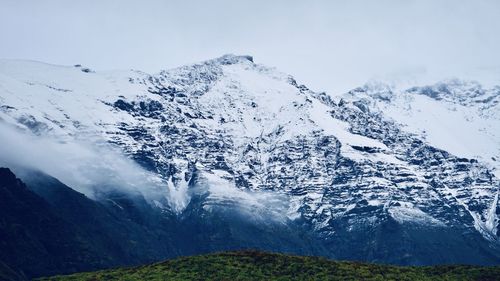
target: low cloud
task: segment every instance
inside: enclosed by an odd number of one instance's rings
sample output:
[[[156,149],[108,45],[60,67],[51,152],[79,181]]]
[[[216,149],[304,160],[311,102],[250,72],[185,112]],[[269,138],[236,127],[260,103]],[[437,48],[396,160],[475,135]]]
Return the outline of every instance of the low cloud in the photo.
[[[117,148],[105,143],[98,144],[73,141],[61,141],[51,137],[34,135],[31,133],[0,122],[0,165],[23,167],[41,171],[56,178],[65,184],[91,198],[96,199],[101,194],[116,190],[132,194],[142,194],[146,199],[157,200],[168,199],[168,192],[166,183],[156,174],[147,171],[121,153]]]
[[[209,193],[205,206],[209,212],[212,207],[225,206],[233,206],[233,211],[238,211],[257,220],[270,219],[282,221],[287,219],[289,200],[285,195],[265,192],[253,192],[240,190],[232,182],[221,177],[222,171],[214,171],[220,173],[211,173],[203,172],[196,187],[189,187],[187,182],[180,181],[174,184],[171,179],[164,179],[158,174],[146,170],[122,153],[120,149],[107,143],[86,143],[73,140],[62,141],[53,137],[36,135],[8,124],[0,122],[0,166],[6,166],[12,168],[20,167],[41,171],[56,178],[70,187],[92,199],[98,199],[107,193],[116,191],[135,195],[140,194],[151,203],[161,208],[167,208],[177,213],[182,213],[187,207],[194,193]]]

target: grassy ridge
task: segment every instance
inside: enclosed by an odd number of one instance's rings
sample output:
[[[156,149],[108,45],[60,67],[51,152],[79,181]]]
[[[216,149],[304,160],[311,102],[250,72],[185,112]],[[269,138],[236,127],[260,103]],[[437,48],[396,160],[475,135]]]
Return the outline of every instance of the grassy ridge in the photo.
[[[254,251],[238,251],[179,258],[155,264],[131,268],[124,268],[44,278],[38,280],[67,281],[78,281],[82,280],[89,281],[112,280],[137,281],[148,280],[152,281],[169,280],[295,280],[500,280],[500,266],[492,267],[466,266],[403,267],[352,262],[338,262],[316,257],[305,257],[266,253]]]

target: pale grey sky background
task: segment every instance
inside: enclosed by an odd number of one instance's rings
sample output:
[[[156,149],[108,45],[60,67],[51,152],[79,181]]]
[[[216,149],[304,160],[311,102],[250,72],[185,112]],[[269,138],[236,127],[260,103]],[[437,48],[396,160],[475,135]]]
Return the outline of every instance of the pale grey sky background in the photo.
[[[325,90],[334,94],[361,85],[369,79],[391,77],[409,77],[418,74],[442,78],[454,76],[487,76],[497,78],[500,71],[500,0],[386,0],[346,1],[250,0],[174,1],[162,0],[0,0],[0,58],[32,59],[57,64],[82,64],[98,70],[134,68],[152,73],[165,69],[216,57],[229,53],[253,55],[256,62],[276,67],[291,74],[314,90]]]

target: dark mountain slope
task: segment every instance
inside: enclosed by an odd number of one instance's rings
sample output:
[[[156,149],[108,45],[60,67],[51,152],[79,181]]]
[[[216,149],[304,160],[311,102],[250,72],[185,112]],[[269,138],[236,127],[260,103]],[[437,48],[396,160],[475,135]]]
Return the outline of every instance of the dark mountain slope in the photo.
[[[66,220],[74,224],[79,233],[87,239],[102,256],[107,266],[121,264],[135,264],[155,261],[159,259],[171,256],[172,243],[166,237],[171,237],[172,233],[162,233],[166,228],[159,228],[152,230],[151,225],[172,225],[165,216],[160,216],[151,210],[150,206],[139,196],[132,196],[121,194],[110,194],[105,201],[94,201],[68,187],[56,179],[40,172],[21,170],[19,175],[26,183],[28,187],[42,197]]]
[[[5,281],[23,281],[28,279],[21,273],[17,272],[12,269],[7,265],[1,261],[0,262],[0,280]]]
[[[300,230],[299,225],[283,225],[272,222],[250,221],[234,206],[207,213],[203,208],[203,198],[193,199],[182,217],[162,212],[149,204],[140,197],[127,194],[107,194],[103,201],[94,201],[68,187],[56,179],[40,172],[15,168],[16,172],[26,183],[21,182],[9,169],[2,168],[0,176],[1,185],[0,208],[1,230],[0,261],[4,261],[8,267],[29,277],[45,276],[106,268],[111,267],[143,264],[179,256],[247,248],[252,247],[262,249],[309,254],[327,255],[327,251],[314,238],[311,234]]]
[[[89,243],[77,235],[78,231],[74,225],[66,221],[45,201],[26,187],[9,169],[0,168],[0,260],[13,270],[20,272],[28,276],[85,270],[102,266],[98,253],[93,250]]]

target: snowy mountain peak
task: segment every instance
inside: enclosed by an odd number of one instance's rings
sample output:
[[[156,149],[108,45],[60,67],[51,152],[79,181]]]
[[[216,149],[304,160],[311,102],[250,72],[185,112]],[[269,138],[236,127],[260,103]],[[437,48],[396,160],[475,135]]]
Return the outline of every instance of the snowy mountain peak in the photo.
[[[500,86],[484,88],[479,82],[456,79],[451,79],[426,86],[417,86],[406,89],[399,89],[383,83],[369,83],[364,86],[353,90],[344,95],[343,98],[352,102],[360,107],[369,109],[375,113],[379,113],[403,125],[404,130],[419,135],[430,144],[448,151],[458,156],[479,159],[484,163],[495,169],[497,174],[500,173],[500,135],[496,132],[500,132]]]
[[[490,89],[485,89],[477,82],[454,79],[437,83],[429,86],[413,87],[407,90],[408,93],[424,95],[437,100],[446,100],[458,103],[465,106],[475,106],[475,104],[481,107],[487,107],[496,106],[500,100],[500,88],[496,86]]]
[[[254,61],[252,56],[248,55],[239,55],[227,54],[215,59],[215,61],[217,61],[222,64],[234,64],[244,62],[249,62],[253,63]]]
[[[489,88],[485,88],[477,81],[458,79],[454,78],[441,81],[430,85],[414,86],[407,88],[401,88],[400,86],[378,81],[371,81],[362,86],[349,91],[345,96],[356,99],[357,98],[369,97],[388,102],[395,96],[399,96],[401,92],[416,95],[421,95],[429,97],[436,100],[443,100],[447,102],[460,104],[466,106],[475,106],[488,107],[495,106],[499,103],[500,97],[500,86],[494,86]]]

